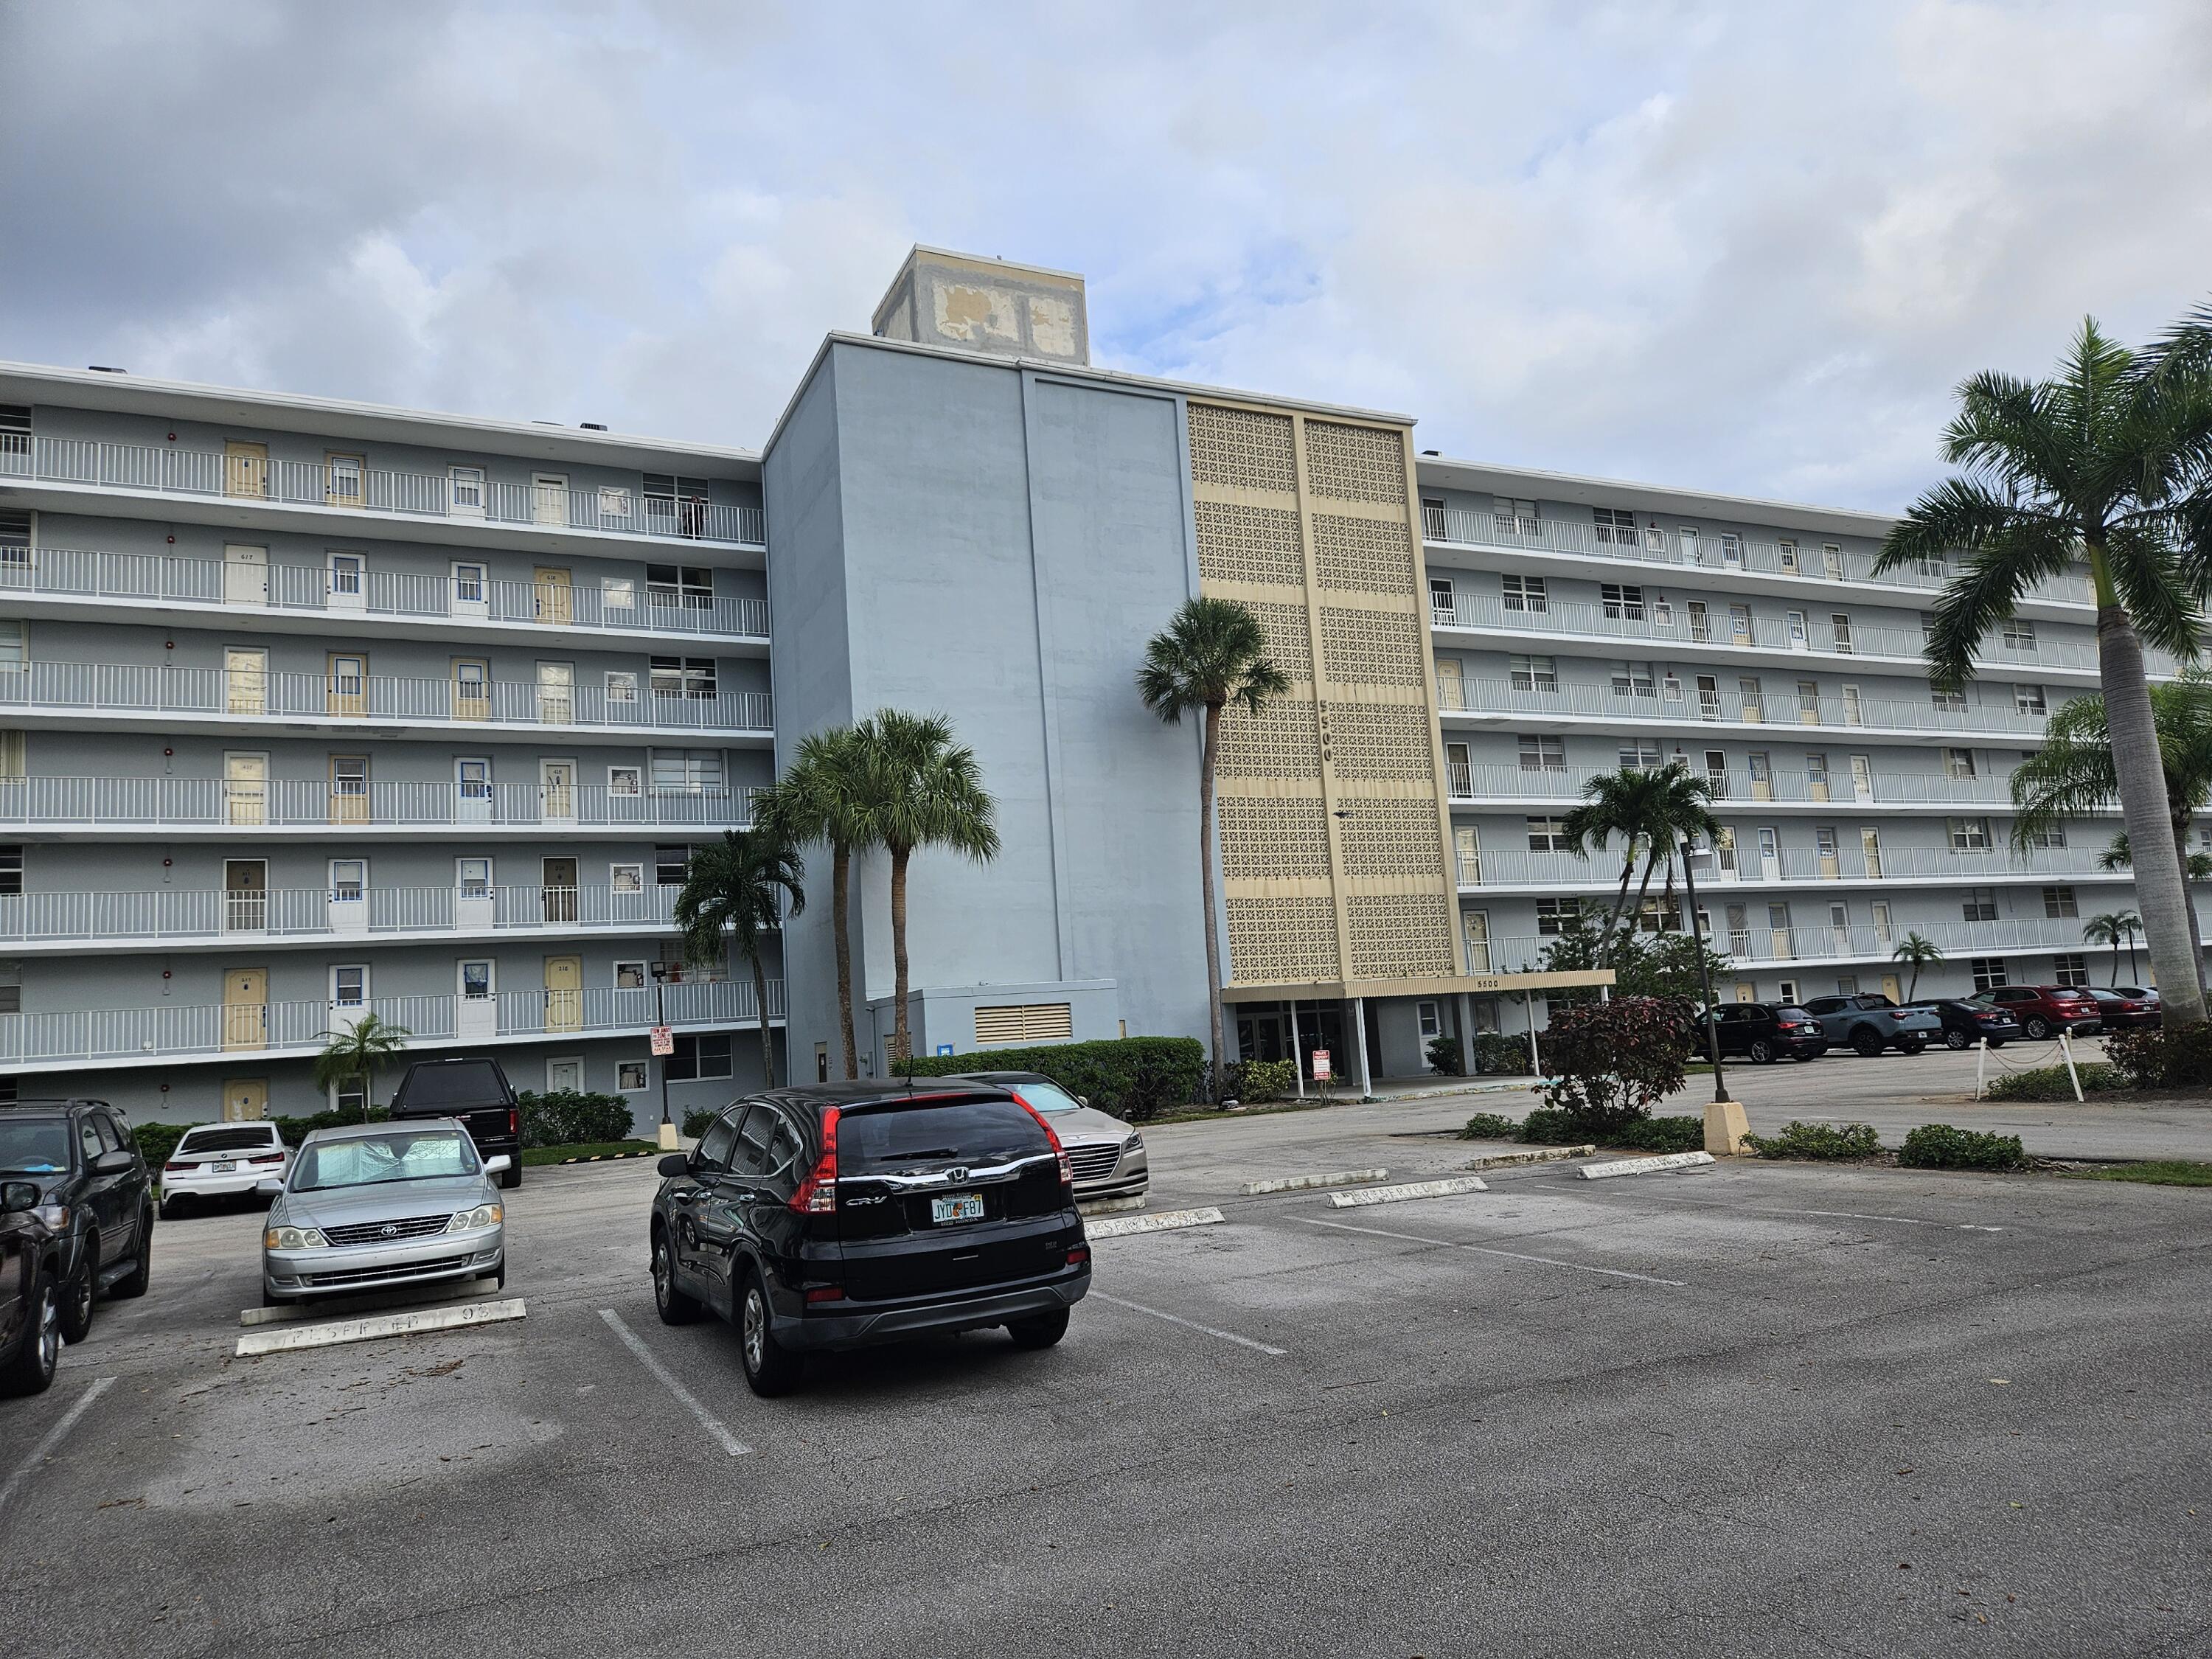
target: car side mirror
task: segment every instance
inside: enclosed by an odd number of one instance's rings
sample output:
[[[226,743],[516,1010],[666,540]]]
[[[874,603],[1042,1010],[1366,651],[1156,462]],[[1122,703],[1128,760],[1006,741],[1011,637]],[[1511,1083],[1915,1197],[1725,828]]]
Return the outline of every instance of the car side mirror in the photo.
[[[10,1182],[0,1186],[0,1213],[14,1213],[30,1211],[39,1207],[41,1199],[41,1189],[36,1183],[25,1182]]]
[[[258,1182],[254,1189],[258,1195],[274,1198],[281,1195],[285,1188],[282,1177],[266,1176]]]
[[[682,1152],[665,1155],[659,1160],[657,1167],[659,1174],[665,1177],[684,1176],[690,1173],[690,1155]]]
[[[118,1149],[103,1152],[93,1161],[92,1170],[94,1174],[105,1176],[127,1172],[134,1167],[135,1155],[128,1149]]]
[[[485,1160],[483,1166],[483,1173],[488,1176],[502,1173],[512,1167],[512,1160],[507,1155],[500,1154]]]
[[[1079,1095],[1074,1097],[1078,1100],[1079,1104],[1085,1108],[1089,1108],[1091,1104],[1090,1097],[1086,1095]]]

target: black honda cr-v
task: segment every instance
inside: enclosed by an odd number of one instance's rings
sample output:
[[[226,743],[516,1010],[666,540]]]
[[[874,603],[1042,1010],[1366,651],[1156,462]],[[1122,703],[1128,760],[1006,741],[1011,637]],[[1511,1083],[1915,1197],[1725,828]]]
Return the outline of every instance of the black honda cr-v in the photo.
[[[785,1392],[797,1382],[805,1352],[859,1346],[936,1333],[1004,1326],[1019,1346],[1040,1349],[1059,1341],[1090,1282],[1090,1254],[1066,1156],[1048,1121],[1003,1091],[916,1083],[817,1085],[775,1091],[735,1103],[718,1116],[692,1152],[664,1157],[649,1226],[655,1304],[665,1322],[686,1323],[710,1308],[735,1324],[747,1383],[763,1395]]]

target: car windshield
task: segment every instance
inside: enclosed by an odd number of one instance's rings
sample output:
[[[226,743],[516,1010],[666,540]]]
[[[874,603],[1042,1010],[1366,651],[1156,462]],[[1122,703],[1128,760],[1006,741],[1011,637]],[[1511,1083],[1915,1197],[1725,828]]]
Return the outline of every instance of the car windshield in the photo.
[[[70,1158],[68,1130],[65,1120],[58,1117],[0,1121],[0,1171],[15,1174],[54,1174],[68,1169]]]
[[[469,1137],[452,1129],[419,1131],[398,1130],[370,1136],[352,1137],[307,1146],[297,1158],[291,1191],[306,1192],[475,1175],[479,1166]]]
[[[837,1125],[838,1168],[841,1175],[868,1175],[932,1170],[953,1163],[994,1164],[1050,1151],[1044,1128],[1020,1104],[1010,1100],[994,1099],[848,1112]]]
[[[1052,1082],[1042,1080],[1022,1079],[1005,1085],[1038,1112],[1048,1115],[1081,1110],[1083,1104]]]

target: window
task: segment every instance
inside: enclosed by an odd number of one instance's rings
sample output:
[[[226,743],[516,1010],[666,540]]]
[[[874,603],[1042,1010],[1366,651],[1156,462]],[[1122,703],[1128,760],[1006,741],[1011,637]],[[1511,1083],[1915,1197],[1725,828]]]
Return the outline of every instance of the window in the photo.
[[[644,886],[642,863],[631,862],[610,864],[610,890],[616,894],[635,894],[642,892]]]
[[[1847,996],[1857,995],[1859,988],[1856,975],[1838,976],[1837,982],[1838,994]]]
[[[1522,734],[1518,738],[1519,769],[1522,772],[1565,772],[1564,739],[1560,737],[1540,734]]]
[[[1624,769],[1655,770],[1662,765],[1660,744],[1655,739],[1633,739],[1625,741],[1620,744],[1618,753],[1619,765]]]
[[[1493,502],[1500,534],[1534,538],[1540,531],[1536,501],[1514,498],[1497,497]]]
[[[1649,662],[1624,661],[1614,663],[1610,678],[1612,690],[1616,696],[1629,696],[1651,698],[1656,695],[1656,685],[1652,665]]]
[[[2032,620],[2013,618],[2006,622],[2003,631],[2003,644],[2007,649],[2033,653],[2038,648],[2035,625]]]
[[[489,801],[491,795],[491,763],[487,757],[462,757],[456,760],[456,778],[459,796],[465,801]]]
[[[1948,832],[1951,849],[1954,852],[1976,852],[1988,850],[1991,844],[1989,818],[1982,817],[1954,817],[1948,820]]]
[[[1532,612],[1547,612],[1548,602],[1546,579],[1508,574],[1501,577],[1503,608],[1509,611]]]
[[[1778,1002],[1786,1006],[1795,1006],[1799,1002],[1798,982],[1793,980],[1784,979],[1778,981]]]
[[[449,469],[449,510],[453,515],[479,517],[484,516],[486,501],[485,472],[482,467],[455,465]]]
[[[605,677],[606,702],[611,704],[633,704],[638,700],[638,676],[633,671],[608,671]]]
[[[699,538],[705,534],[708,517],[708,485],[705,480],[671,475],[645,474],[642,478],[644,503],[650,528],[659,533]]]
[[[632,495],[628,489],[617,486],[601,485],[598,492],[598,512],[601,520],[617,521],[618,526],[630,520],[633,515]]]
[[[465,1001],[482,1001],[489,1000],[493,993],[493,963],[488,960],[462,961],[459,965],[459,982],[462,999]]]
[[[1851,620],[1849,615],[1844,613],[1831,613],[1831,622],[1833,648],[1839,654],[1854,653],[1855,647]]]
[[[1455,597],[1453,581],[1449,578],[1431,578],[1429,582],[1433,620],[1437,626],[1452,626],[1455,617]]]
[[[602,579],[601,589],[603,611],[634,611],[636,605],[636,586],[634,578],[623,576],[608,576]]]
[[[681,885],[684,880],[691,848],[687,846],[659,846],[655,848],[654,878],[655,884],[666,886]]]
[[[2041,715],[2047,713],[2047,703],[2044,689],[2041,685],[2015,684],[2014,688],[2014,701],[2016,713],[2024,715]]]
[[[327,456],[327,501],[332,506],[360,507],[365,504],[365,459],[358,454],[331,453]]]
[[[648,1063],[644,1060],[625,1060],[617,1062],[617,1092],[642,1092],[648,1085]]]
[[[487,602],[487,568],[481,563],[457,562],[452,567],[455,605],[468,606],[482,606]]]
[[[1779,568],[1784,574],[1796,574],[1800,571],[1799,547],[1797,543],[1790,539],[1783,539],[1778,542],[1778,553]]]
[[[651,659],[651,688],[655,697],[713,697],[716,689],[716,665],[714,659],[657,656]]]
[[[333,966],[331,971],[331,1002],[335,1008],[356,1008],[366,1006],[368,969],[365,965]]]
[[[665,1075],[670,1081],[685,1081],[732,1077],[732,1042],[731,1033],[680,1034],[675,1037],[673,1052],[665,1059]]]
[[[1420,1036],[1425,1039],[1434,1038],[1441,1034],[1440,1005],[1432,1000],[1417,1002],[1417,1021]]]
[[[2080,953],[2057,954],[2054,958],[2053,981],[2056,984],[2067,987],[2085,987],[2091,983],[2085,957]]]
[[[2005,963],[2001,957],[1974,957],[1970,959],[1970,969],[1975,991],[1980,993],[2004,987],[2009,983]]]
[[[1604,614],[1609,619],[1642,621],[1645,617],[1644,591],[1640,585],[1601,584],[1601,600]]]
[[[1947,748],[1942,751],[1945,776],[1952,781],[1972,781],[1977,777],[1977,767],[1972,750],[1965,748]]]
[[[683,793],[702,793],[720,789],[722,784],[722,755],[719,750],[655,750],[651,756],[652,785],[656,794]]]
[[[1515,655],[1510,656],[1509,667],[1510,688],[1515,690],[1556,693],[1559,688],[1555,660],[1551,656]]]
[[[21,845],[0,846],[0,895],[21,895],[24,890],[23,879],[24,871],[23,851]]]
[[[641,769],[635,765],[611,766],[608,769],[608,793],[611,798],[637,797],[641,792]]]
[[[2076,892],[2071,885],[2045,886],[2042,891],[2046,918],[2053,919],[2075,918],[2079,915]]]
[[[366,874],[366,860],[341,859],[331,860],[329,866],[330,878],[330,899],[336,902],[362,902],[364,897]]]
[[[613,963],[612,981],[614,988],[620,990],[644,988],[651,982],[647,965],[644,961],[617,961]]]
[[[1790,611],[1785,613],[1785,629],[1788,644],[1792,650],[1802,651],[1809,649],[1809,638],[1806,613],[1797,611]]]
[[[1961,902],[1962,917],[1968,921],[1995,921],[1997,918],[1997,903],[1994,887],[1977,886],[1966,889]]]
[[[1919,613],[1919,620],[1923,647],[1933,643],[1936,631],[1936,618],[1932,613]]]
[[[1932,707],[1939,713],[1965,713],[1968,708],[1963,690],[1937,688],[1931,690]]]
[[[2032,830],[2027,838],[2028,843],[2032,848],[2048,849],[2066,848],[2068,844],[2065,826],[2062,823],[2053,823],[2045,828]]]
[[[341,602],[359,601],[365,591],[365,556],[360,554],[334,552],[329,555],[328,571],[329,591],[334,600]]]
[[[713,603],[712,572],[709,568],[670,565],[648,565],[647,568],[647,593],[649,605],[704,609]]]
[[[1692,641],[1703,642],[1711,639],[1711,626],[1707,605],[1703,600],[1691,600],[1686,602],[1686,609],[1689,637]]]
[[[1528,848],[1537,851],[1566,851],[1569,848],[1569,841],[1561,818],[1551,817],[1530,817],[1526,819]]]
[[[1576,898],[1540,898],[1536,901],[1537,931],[1540,935],[1554,936],[1565,933],[1576,924],[1579,915],[1579,903]]]
[[[1664,700],[1672,702],[1680,702],[1683,698],[1682,685],[1674,669],[1670,665],[1663,672],[1661,684],[1661,695]]]
[[[1596,541],[1602,544],[1634,545],[1636,539],[1636,514],[1630,510],[1598,507],[1594,509]]]
[[[456,860],[456,882],[458,896],[464,899],[485,899],[491,896],[494,865],[491,859],[485,857],[463,857]]]

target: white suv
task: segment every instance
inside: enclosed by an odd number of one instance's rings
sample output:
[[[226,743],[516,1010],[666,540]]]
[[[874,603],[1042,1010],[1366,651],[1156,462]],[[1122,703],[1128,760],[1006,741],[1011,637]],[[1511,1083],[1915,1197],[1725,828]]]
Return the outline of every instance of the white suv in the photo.
[[[161,1213],[165,1219],[175,1212],[181,1200],[250,1193],[264,1179],[283,1177],[289,1170],[290,1153],[272,1121],[246,1121],[198,1126],[188,1130],[164,1164],[161,1178]]]

